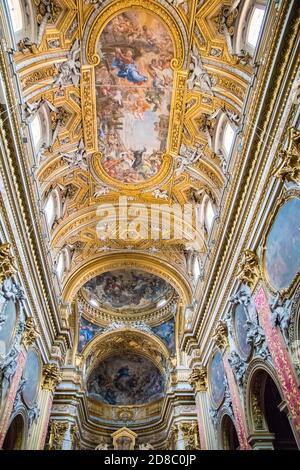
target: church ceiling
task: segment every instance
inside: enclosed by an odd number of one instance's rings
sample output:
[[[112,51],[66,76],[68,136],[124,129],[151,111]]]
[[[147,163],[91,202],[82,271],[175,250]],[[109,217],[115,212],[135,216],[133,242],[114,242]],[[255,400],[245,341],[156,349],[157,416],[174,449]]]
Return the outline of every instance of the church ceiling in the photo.
[[[24,39],[18,43],[14,58],[23,93],[23,122],[29,124],[37,112],[42,113],[46,122],[43,131],[48,137],[35,158],[29,157],[29,163],[43,205],[53,190],[59,197],[61,207],[50,228],[50,248],[54,260],[67,246],[70,253],[70,265],[62,280],[63,298],[67,303],[77,294],[89,320],[102,317],[107,308],[116,313],[133,310],[138,314],[157,306],[163,297],[169,302],[175,289],[187,302],[191,301],[191,277],[187,272],[189,239],[133,238],[121,239],[119,230],[107,237],[100,237],[97,212],[99,204],[109,204],[116,208],[121,195],[138,204],[176,204],[193,203],[206,194],[219,209],[223,189],[229,180],[221,156],[215,149],[213,140],[221,111],[238,126],[241,112],[253,69],[250,58],[233,54],[231,40],[226,33],[228,27],[232,36],[240,1],[228,12],[221,1],[128,0],[98,1],[53,0],[49,2],[34,0],[34,40]],[[122,286],[122,297],[107,286],[108,276],[120,278],[127,269],[127,277],[147,271],[149,292]],[[197,251],[204,255],[209,247],[207,232],[203,226],[199,228]],[[151,284],[160,283],[154,294]],[[148,221],[142,222],[142,228],[149,228]],[[91,299],[100,304],[96,307],[90,304]]]

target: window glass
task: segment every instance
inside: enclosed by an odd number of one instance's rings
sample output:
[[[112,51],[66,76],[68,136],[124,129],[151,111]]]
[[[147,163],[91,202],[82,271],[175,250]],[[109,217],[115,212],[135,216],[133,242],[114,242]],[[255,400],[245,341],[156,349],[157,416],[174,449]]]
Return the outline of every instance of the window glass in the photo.
[[[41,139],[42,134],[41,129],[41,123],[40,118],[38,114],[36,114],[30,125],[34,146],[37,147]]]
[[[235,132],[233,128],[229,122],[228,121],[225,127],[223,138],[223,145],[225,150],[228,156],[230,154],[232,147],[235,135]]]
[[[23,15],[22,8],[20,2],[20,0],[7,0],[8,7],[10,12],[10,15],[14,31],[16,33],[20,32],[23,28]]]
[[[53,194],[50,194],[44,208],[45,210],[46,218],[49,225],[51,227],[54,220],[55,214],[55,207],[54,198]]]
[[[207,205],[206,206],[205,215],[206,225],[209,231],[210,227],[211,228],[213,220],[215,215],[213,207],[211,201],[208,201]]]
[[[56,269],[57,274],[59,278],[60,279],[61,279],[64,271],[64,258],[62,252],[59,256]]]
[[[247,43],[250,44],[254,49],[256,46],[258,41],[261,28],[264,16],[265,11],[263,8],[259,7],[255,7],[253,10],[250,20],[247,35]]]

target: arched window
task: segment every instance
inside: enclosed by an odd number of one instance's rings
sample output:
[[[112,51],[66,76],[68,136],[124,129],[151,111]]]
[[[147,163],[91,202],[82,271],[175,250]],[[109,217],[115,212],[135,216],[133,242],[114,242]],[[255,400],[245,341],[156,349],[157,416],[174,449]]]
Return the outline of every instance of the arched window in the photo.
[[[197,281],[200,275],[200,265],[199,261],[198,256],[195,256],[194,262],[193,265],[193,276],[195,281]]]
[[[50,193],[44,208],[45,213],[47,222],[50,228],[51,228],[55,219],[56,211],[55,197],[53,193]]]
[[[7,4],[9,9],[10,15],[11,20],[14,32],[15,36],[16,35],[21,32],[24,28],[23,13],[23,11],[20,0],[7,0]]]
[[[233,127],[229,121],[227,121],[227,122],[224,129],[223,138],[223,142],[222,144],[227,156],[229,156],[231,153],[232,148],[235,136],[235,131]]]
[[[208,231],[211,229],[215,215],[215,212],[212,204],[210,200],[207,200],[207,202],[205,208],[205,224]]]
[[[61,251],[57,259],[56,270],[57,275],[59,279],[60,280],[61,280],[65,272],[70,269],[72,257],[71,250],[69,246],[65,246]]]
[[[61,253],[60,254],[57,261],[56,270],[57,275],[60,281],[62,278],[64,273],[65,267],[64,259],[64,255],[65,254]]]
[[[39,114],[40,113],[37,113],[31,122],[30,125],[31,132],[34,146],[35,149],[38,149],[40,147],[42,139],[42,127],[41,120]]]
[[[263,21],[265,12],[265,9],[263,5],[261,5],[257,4],[253,9],[251,15],[248,28],[246,34],[246,41],[248,45],[254,49],[256,48],[258,41]]]

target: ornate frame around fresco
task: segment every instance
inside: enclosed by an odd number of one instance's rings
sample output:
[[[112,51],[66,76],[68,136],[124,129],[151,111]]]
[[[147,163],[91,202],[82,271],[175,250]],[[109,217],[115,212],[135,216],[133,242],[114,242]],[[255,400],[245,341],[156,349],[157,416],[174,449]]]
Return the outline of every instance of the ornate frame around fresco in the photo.
[[[72,300],[77,292],[84,283],[96,276],[109,270],[114,270],[122,268],[137,268],[158,276],[164,279],[171,284],[187,304],[191,303],[192,296],[190,284],[174,267],[164,262],[160,259],[156,260],[153,256],[149,256],[144,254],[132,253],[113,253],[89,261],[69,277],[66,280],[63,293],[64,302],[68,302]]]
[[[181,138],[187,89],[186,82],[188,75],[188,70],[181,70],[185,63],[185,39],[183,35],[184,25],[179,26],[167,8],[152,0],[128,0],[125,4],[124,0],[116,0],[101,9],[91,25],[86,41],[86,56],[87,64],[82,65],[82,81],[81,86],[82,114],[85,144],[88,152],[94,152],[91,161],[91,169],[96,179],[103,182],[109,186],[127,194],[137,194],[142,190],[155,187],[164,183],[171,177],[174,166],[174,159],[178,154]],[[173,88],[170,117],[168,131],[168,139],[166,152],[163,157],[162,167],[156,175],[145,182],[133,184],[119,181],[109,177],[102,167],[100,160],[101,155],[98,151],[96,124],[95,76],[94,67],[99,64],[100,59],[96,52],[98,41],[105,26],[116,16],[131,7],[147,10],[163,20],[169,31],[173,42],[175,55],[171,64],[174,75],[173,80]]]
[[[214,410],[220,410],[224,402],[225,396],[225,388],[222,398],[218,403],[214,401],[212,393],[211,380],[211,365],[216,354],[219,353],[223,359],[223,355],[222,352],[219,348],[215,348],[212,352],[207,368],[208,374],[208,389],[210,401],[212,406]],[[223,365],[224,373],[224,378],[226,378],[226,373]]]
[[[296,288],[300,281],[300,270],[294,278],[288,288],[279,289],[279,290],[272,286],[272,285],[265,267],[266,245],[267,239],[269,234],[272,229],[275,220],[281,208],[287,201],[293,198],[297,198],[300,199],[300,189],[292,188],[282,193],[278,200],[275,203],[268,217],[266,225],[266,230],[262,238],[261,246],[262,248],[262,254],[260,259],[261,271],[262,278],[270,293],[275,294],[279,292],[282,297],[289,298],[295,293]]]

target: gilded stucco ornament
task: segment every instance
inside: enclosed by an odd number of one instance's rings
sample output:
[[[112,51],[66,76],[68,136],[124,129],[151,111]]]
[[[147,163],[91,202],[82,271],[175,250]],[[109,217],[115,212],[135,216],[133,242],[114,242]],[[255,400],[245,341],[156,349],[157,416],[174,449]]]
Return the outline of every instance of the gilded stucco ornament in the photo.
[[[14,256],[10,253],[11,247],[12,246],[8,243],[2,243],[0,246],[0,283],[3,283],[4,280],[11,277],[14,273],[15,275],[16,269],[14,263]]]
[[[289,134],[287,146],[287,149],[281,150],[279,153],[280,162],[273,174],[278,178],[284,181],[295,183],[300,186],[300,131],[293,127],[289,129]]]
[[[191,422],[188,422],[180,423],[180,429],[183,435],[184,445],[185,450],[200,450],[199,433],[198,427],[198,423],[195,421]]]
[[[25,324],[25,328],[22,340],[23,344],[28,347],[32,345],[35,341],[38,336],[39,336],[39,332],[37,328],[36,323],[33,317],[28,317],[26,320]]]
[[[189,378],[189,382],[195,392],[195,393],[200,392],[206,392],[208,388],[207,375],[207,367],[203,366],[199,366],[201,367],[194,368],[191,373]]]
[[[253,289],[257,283],[261,276],[261,272],[260,268],[259,259],[257,254],[248,249],[243,252],[242,257],[243,257],[239,267],[241,268],[238,274],[238,277],[241,282],[246,285],[251,289]]]
[[[212,338],[218,348],[222,351],[226,349],[228,345],[228,329],[226,323],[223,321],[219,321],[219,322],[216,327],[215,332]]]
[[[45,364],[43,368],[43,377],[42,388],[53,392],[60,382],[61,382],[62,378],[62,374],[60,371],[59,367],[54,363],[48,363],[50,364]]]
[[[54,420],[50,422],[50,429],[49,440],[48,449],[51,450],[61,450],[64,437],[67,430],[69,426],[69,422],[59,421],[54,421]]]

